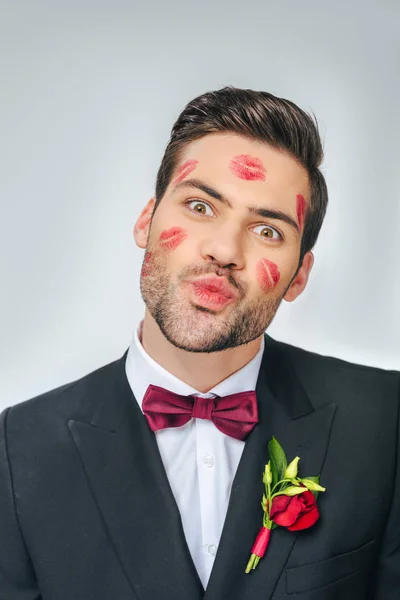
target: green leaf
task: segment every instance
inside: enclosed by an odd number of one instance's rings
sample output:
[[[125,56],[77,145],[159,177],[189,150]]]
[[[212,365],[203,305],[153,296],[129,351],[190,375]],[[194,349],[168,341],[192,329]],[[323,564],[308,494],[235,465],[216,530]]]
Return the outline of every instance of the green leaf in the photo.
[[[283,449],[275,437],[272,437],[268,445],[269,457],[270,457],[271,469],[273,480],[273,485],[274,485],[284,478],[284,474],[287,467],[287,459],[285,453]]]
[[[261,505],[264,512],[266,512],[267,497],[266,497],[264,493],[263,495]]]
[[[290,486],[285,489],[282,492],[283,495],[292,496],[304,493],[306,490],[305,488],[297,486]]]
[[[320,475],[316,476],[308,476],[301,479],[306,479],[316,483],[319,484],[320,476]],[[316,501],[320,492],[319,491],[311,490],[315,498]]]
[[[300,459],[300,457],[296,456],[288,466],[284,474],[284,477],[289,479],[296,478],[298,473],[298,463]]]
[[[316,476],[308,476],[300,479],[306,479],[316,483],[319,484],[320,475]]]
[[[303,478],[301,481],[309,490],[314,491],[325,492],[327,488],[321,487],[318,483],[307,478]]]

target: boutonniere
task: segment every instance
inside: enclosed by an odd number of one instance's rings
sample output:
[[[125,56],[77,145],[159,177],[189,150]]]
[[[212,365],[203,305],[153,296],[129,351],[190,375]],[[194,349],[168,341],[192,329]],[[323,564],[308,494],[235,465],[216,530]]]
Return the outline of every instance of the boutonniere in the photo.
[[[291,531],[296,531],[309,528],[319,519],[319,512],[315,503],[319,492],[324,492],[326,488],[319,485],[319,476],[311,476],[303,478],[298,478],[298,463],[301,457],[295,457],[288,466],[285,453],[275,437],[268,444],[269,460],[265,468],[262,480],[265,486],[265,492],[262,497],[263,523],[251,551],[251,556],[244,572],[248,573],[257,566],[260,560],[264,555],[270,539],[271,530],[279,526],[285,527]]]

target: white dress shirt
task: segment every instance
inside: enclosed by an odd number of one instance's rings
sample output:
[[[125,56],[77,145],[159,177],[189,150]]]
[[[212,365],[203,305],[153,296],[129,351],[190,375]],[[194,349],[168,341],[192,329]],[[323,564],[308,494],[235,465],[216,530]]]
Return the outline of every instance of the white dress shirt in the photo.
[[[245,442],[230,437],[218,430],[210,420],[192,419],[181,427],[168,428],[155,432],[156,440],[171,488],[180,512],[184,532],[190,553],[204,588],[206,588],[216,555],[227,510],[232,483],[241,457]],[[134,332],[132,342],[129,348],[125,366],[127,378],[133,393],[140,407],[145,393],[150,384],[159,386],[181,395],[195,394],[204,398],[216,395],[222,396],[255,389],[264,348],[264,337],[260,349],[250,362],[206,393],[201,393],[176,377],[151,358],[144,349],[140,340],[142,321]]]

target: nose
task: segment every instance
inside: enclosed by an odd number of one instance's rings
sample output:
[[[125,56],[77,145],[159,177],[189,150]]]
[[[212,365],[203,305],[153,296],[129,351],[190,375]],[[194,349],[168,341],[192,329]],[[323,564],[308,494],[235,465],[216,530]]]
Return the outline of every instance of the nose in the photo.
[[[242,269],[244,265],[244,251],[242,235],[239,227],[227,222],[224,226],[217,229],[213,229],[209,236],[203,240],[201,247],[201,254],[204,259],[208,261],[212,259],[222,267],[229,267],[233,269]]]

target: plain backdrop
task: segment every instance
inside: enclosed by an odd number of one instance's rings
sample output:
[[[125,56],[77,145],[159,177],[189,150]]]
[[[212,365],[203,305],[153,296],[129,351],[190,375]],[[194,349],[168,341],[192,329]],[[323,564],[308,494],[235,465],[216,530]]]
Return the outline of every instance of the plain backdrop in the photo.
[[[390,1],[240,1],[163,2],[116,0],[0,0],[0,230],[1,293],[0,298],[0,409],[71,381],[121,356],[130,343],[134,327],[142,317],[144,308],[139,289],[139,275],[144,252],[133,243],[132,228],[140,210],[153,194],[156,173],[174,120],[187,102],[199,94],[228,85],[265,90],[290,99],[317,116],[325,147],[324,171],[331,201],[315,252],[316,259],[307,289],[294,303],[283,302],[268,332],[275,338],[323,354],[389,369],[400,369],[400,179],[399,122],[400,100],[400,2]]]

